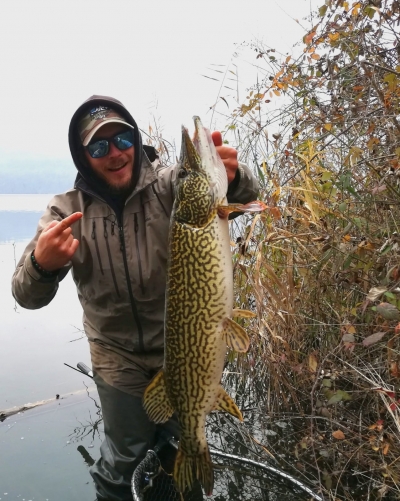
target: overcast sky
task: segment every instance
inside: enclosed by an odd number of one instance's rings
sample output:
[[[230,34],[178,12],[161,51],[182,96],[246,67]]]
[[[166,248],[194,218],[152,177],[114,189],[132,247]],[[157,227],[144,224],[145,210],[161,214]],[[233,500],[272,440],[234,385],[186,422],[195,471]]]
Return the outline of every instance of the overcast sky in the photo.
[[[166,137],[178,139],[182,122],[193,130],[191,116],[200,114],[205,124],[210,125],[211,115],[208,111],[218,95],[219,83],[201,75],[215,76],[211,69],[215,64],[228,65],[239,43],[259,38],[284,53],[292,53],[292,47],[305,33],[295,19],[309,28],[307,21],[301,20],[320,4],[310,0],[154,0],[58,0],[3,0],[0,6],[0,111],[0,161],[14,157],[28,156],[54,158],[69,158],[67,131],[72,113],[85,99],[94,94],[105,94],[121,100],[136,119],[140,127],[147,128],[152,116],[158,117]],[[241,85],[254,83],[253,59],[245,56],[237,59]]]

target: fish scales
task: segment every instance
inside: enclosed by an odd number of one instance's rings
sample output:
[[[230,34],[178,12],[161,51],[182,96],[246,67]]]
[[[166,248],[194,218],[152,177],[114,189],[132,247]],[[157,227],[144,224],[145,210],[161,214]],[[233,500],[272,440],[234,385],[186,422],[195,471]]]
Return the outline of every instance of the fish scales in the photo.
[[[218,217],[218,208],[226,203],[227,180],[224,165],[216,153],[210,134],[202,126],[200,120],[195,118],[197,141],[197,150],[189,137],[187,131],[183,130],[180,169],[176,187],[176,195],[170,223],[166,297],[165,338],[165,358],[164,367],[155,377],[145,391],[144,406],[151,419],[157,422],[165,422],[175,411],[178,418],[181,434],[174,472],[174,479],[179,491],[191,488],[195,479],[200,480],[207,494],[211,494],[213,487],[213,471],[205,433],[206,416],[213,410],[224,410],[241,419],[241,413],[220,384],[227,349],[227,345],[239,351],[246,351],[249,343],[248,337],[241,327],[230,319],[233,309],[233,271],[227,218]]]
[[[182,419],[181,442],[187,443],[186,437],[195,431],[199,433],[199,427],[185,426],[185,419],[198,409],[202,407],[202,414],[208,414],[215,407],[216,393],[222,373],[227,343],[222,339],[223,319],[232,312],[232,273],[231,258],[227,259],[223,251],[223,242],[219,241],[219,222],[216,213],[211,223],[205,228],[195,232],[177,223],[171,230],[172,242],[167,288],[169,306],[166,315],[166,382],[169,389],[169,397],[175,408],[179,406],[183,415]],[[195,439],[191,452],[197,447],[197,452],[205,451],[205,439],[200,446]],[[231,269],[227,274],[226,267]]]

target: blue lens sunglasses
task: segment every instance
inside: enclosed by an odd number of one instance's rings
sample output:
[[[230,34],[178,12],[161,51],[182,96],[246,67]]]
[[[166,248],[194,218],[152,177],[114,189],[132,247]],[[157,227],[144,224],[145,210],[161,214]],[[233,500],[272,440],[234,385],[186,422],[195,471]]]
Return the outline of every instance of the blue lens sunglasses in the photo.
[[[125,150],[133,146],[134,140],[133,130],[128,130],[123,132],[122,132],[109,139],[99,139],[93,142],[89,143],[86,147],[89,154],[92,158],[101,158],[105,156],[109,153],[109,147],[111,142],[120,150]]]

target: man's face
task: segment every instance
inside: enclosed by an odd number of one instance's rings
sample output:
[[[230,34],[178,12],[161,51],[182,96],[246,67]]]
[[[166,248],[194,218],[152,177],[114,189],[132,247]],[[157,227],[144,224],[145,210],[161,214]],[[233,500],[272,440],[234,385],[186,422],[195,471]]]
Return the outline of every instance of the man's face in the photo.
[[[113,193],[127,193],[132,187],[134,155],[134,147],[123,150],[119,150],[110,140],[109,145],[109,151],[106,156],[99,158],[92,158],[85,148],[85,154],[88,164],[98,176],[107,183]],[[117,123],[108,123],[103,126],[96,132],[91,141],[92,143],[100,139],[110,139],[121,132],[128,130],[128,127]]]

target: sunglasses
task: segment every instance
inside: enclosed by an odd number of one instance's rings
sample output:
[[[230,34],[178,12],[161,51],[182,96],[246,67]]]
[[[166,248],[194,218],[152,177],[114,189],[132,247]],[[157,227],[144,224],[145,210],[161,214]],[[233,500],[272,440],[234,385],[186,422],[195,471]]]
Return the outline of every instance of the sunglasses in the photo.
[[[133,130],[129,130],[120,133],[109,139],[99,139],[87,145],[86,148],[89,154],[93,158],[101,158],[105,156],[109,153],[109,147],[111,142],[120,150],[126,150],[134,145],[134,141]]]

